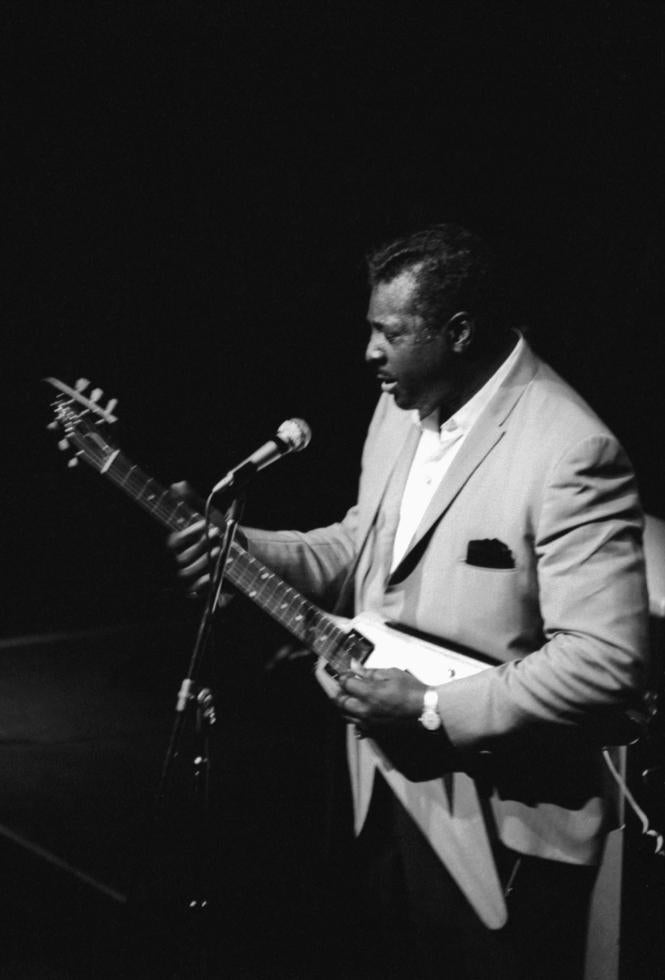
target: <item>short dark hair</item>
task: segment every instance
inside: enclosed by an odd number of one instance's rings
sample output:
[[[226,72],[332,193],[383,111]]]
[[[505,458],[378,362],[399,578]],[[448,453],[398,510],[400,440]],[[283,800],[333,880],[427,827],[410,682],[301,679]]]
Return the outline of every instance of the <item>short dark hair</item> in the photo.
[[[418,267],[415,274],[417,285],[413,309],[422,316],[426,327],[433,330],[456,312],[466,310],[475,318],[481,331],[488,342],[502,334],[509,327],[505,276],[500,269],[497,255],[489,243],[478,235],[457,224],[442,223],[400,238],[370,253],[367,260],[370,286],[391,281],[402,272]]]

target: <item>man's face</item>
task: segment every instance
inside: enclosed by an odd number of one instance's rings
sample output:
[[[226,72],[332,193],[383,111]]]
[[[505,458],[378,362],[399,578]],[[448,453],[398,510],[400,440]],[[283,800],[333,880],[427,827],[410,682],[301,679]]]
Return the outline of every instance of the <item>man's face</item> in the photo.
[[[449,351],[445,329],[427,330],[420,315],[412,311],[416,282],[413,272],[407,270],[388,282],[378,284],[372,291],[367,318],[372,332],[366,351],[366,359],[375,369],[383,391],[392,394],[399,408],[419,411],[421,419],[426,417],[449,396],[452,388],[450,376],[453,360]]]

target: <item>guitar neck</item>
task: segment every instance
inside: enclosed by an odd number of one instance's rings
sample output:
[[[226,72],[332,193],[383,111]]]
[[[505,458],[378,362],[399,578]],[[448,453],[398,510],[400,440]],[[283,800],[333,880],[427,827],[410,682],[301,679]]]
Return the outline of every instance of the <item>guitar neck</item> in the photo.
[[[335,673],[349,668],[352,660],[362,661],[367,653],[356,634],[343,631],[335,621],[235,542],[231,548],[225,571],[226,577],[236,588],[286,629],[307,648],[328,662]],[[174,531],[181,530],[202,519],[202,515],[171,490],[162,486],[145,473],[119,450],[109,446],[94,432],[90,438],[77,440],[83,457],[87,463],[110,480],[164,526]]]

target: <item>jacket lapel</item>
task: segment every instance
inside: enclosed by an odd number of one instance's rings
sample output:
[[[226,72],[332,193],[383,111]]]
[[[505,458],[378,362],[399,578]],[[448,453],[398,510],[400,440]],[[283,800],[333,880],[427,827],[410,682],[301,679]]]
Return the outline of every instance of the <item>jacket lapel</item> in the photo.
[[[538,360],[526,344],[517,362],[485,410],[472,427],[431,501],[410,543],[406,553],[393,573],[393,577],[399,579],[401,567],[414,549],[419,545],[445,513],[475,471],[489,455],[502,437],[510,415],[537,370]]]
[[[393,473],[398,467],[405,470],[404,475],[405,479],[419,439],[420,429],[414,424],[410,414],[399,410],[389,403],[388,410],[395,417],[385,426],[373,450],[374,456],[367,468],[373,475],[371,486],[367,486],[358,517],[357,544],[359,554],[362,550]]]

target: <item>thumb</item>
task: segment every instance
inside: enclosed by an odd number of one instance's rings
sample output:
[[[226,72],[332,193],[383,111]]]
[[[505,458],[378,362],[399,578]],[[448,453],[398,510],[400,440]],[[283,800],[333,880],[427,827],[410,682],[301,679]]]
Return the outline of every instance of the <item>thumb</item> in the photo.
[[[189,483],[186,481],[178,481],[171,484],[170,488],[176,495],[186,499],[188,495],[192,492]]]
[[[203,500],[200,496],[191,486],[187,481],[178,481],[171,484],[170,488],[173,493],[198,511],[202,511],[205,505]]]

